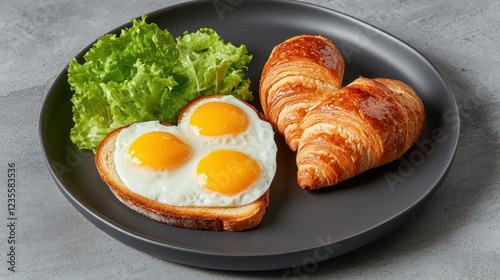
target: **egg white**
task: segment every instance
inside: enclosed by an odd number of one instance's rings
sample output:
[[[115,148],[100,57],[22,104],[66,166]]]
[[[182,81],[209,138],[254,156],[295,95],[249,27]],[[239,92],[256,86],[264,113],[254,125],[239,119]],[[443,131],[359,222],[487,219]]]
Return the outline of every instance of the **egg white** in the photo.
[[[159,202],[175,206],[215,206],[222,207],[243,205],[253,202],[268,190],[276,171],[276,158],[277,148],[274,138],[274,131],[269,123],[261,120],[254,110],[233,96],[228,95],[218,98],[208,98],[204,99],[186,111],[180,123],[176,126],[165,126],[156,121],[143,122],[133,124],[121,131],[117,138],[114,159],[118,175],[126,187],[140,195]],[[235,195],[226,195],[203,188],[198,182],[197,167],[200,160],[211,152],[219,149],[233,150],[245,153],[257,162],[261,170],[260,176],[250,187]],[[164,131],[175,135],[187,143],[191,149],[191,154],[189,158],[181,167],[168,171],[157,171],[134,164],[129,158],[128,149],[135,139],[149,131]],[[247,130],[238,134],[229,134],[221,136],[207,136],[199,135],[198,131],[189,125],[189,118],[197,107],[210,101],[222,101],[238,106],[247,116],[249,123]]]

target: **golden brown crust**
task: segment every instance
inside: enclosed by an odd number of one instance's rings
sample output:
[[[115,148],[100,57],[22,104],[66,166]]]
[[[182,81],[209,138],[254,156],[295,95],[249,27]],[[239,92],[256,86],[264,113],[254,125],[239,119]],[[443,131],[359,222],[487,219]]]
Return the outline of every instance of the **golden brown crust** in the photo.
[[[114,160],[114,154],[116,139],[121,130],[126,127],[121,127],[111,132],[102,140],[97,149],[96,153],[95,162],[100,175],[103,180],[108,186],[112,192],[119,200],[130,208],[147,217],[166,224],[174,226],[192,229],[219,231],[223,230],[228,231],[241,231],[251,229],[257,226],[261,221],[269,201],[269,190],[258,199],[250,204],[234,207],[202,207],[180,206],[173,206],[161,203],[142,196],[132,191],[123,185],[116,171]]]
[[[388,79],[368,79],[360,77],[349,85],[329,95],[320,102],[316,104],[304,118],[301,124],[303,130],[297,154],[298,175],[298,184],[305,189],[316,189],[328,186],[334,185],[369,169],[386,164],[402,156],[416,141],[422,131],[425,118],[425,114],[422,102],[410,87],[399,81]]]
[[[264,113],[278,132],[282,134],[291,149],[297,151],[298,183],[303,189],[316,189],[337,184],[368,169],[385,164],[403,155],[415,142],[422,130],[425,118],[425,112],[421,101],[411,87],[400,81],[380,78],[376,79],[360,78],[341,89],[343,74],[345,65],[341,54],[332,42],[322,36],[306,35],[298,35],[285,41],[274,48],[262,71],[259,90],[260,100]]]
[[[265,65],[261,74],[259,93],[260,102],[266,117],[276,130],[283,134],[287,143],[291,149],[295,151],[298,145],[298,140],[301,134],[299,123],[305,115],[310,107],[320,100],[325,93],[331,92],[341,87],[345,64],[340,52],[334,43],[322,36],[309,35],[305,34],[293,37],[277,45],[272,51]]]

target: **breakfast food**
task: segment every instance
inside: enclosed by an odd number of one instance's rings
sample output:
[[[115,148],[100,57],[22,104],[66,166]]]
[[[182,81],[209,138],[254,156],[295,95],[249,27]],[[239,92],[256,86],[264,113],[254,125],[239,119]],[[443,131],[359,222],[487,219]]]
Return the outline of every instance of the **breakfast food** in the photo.
[[[277,149],[274,139],[274,132],[270,124],[250,105],[230,95],[213,95],[196,98],[186,105],[180,113],[178,125],[174,126],[156,121],[142,122],[119,128],[107,135],[97,148],[96,157],[96,165],[101,176],[119,200],[134,210],[160,222],[176,226],[194,229],[239,231],[253,228],[259,224],[264,214],[269,198],[269,187],[276,171],[276,155]]]
[[[338,50],[321,36],[300,35],[291,38],[275,47],[264,67],[261,77],[260,100],[265,114],[284,137],[292,150],[296,151],[297,179],[300,188],[312,190],[334,185],[369,169],[386,164],[400,157],[415,143],[423,128],[425,113],[422,102],[412,88],[400,81],[391,79],[369,79],[361,77],[345,87],[340,88],[344,67],[344,63]],[[289,61],[298,57],[299,62]]]
[[[422,102],[411,88],[399,81],[390,79],[376,79],[358,78],[350,84],[329,95],[313,107],[303,120],[301,126],[303,131],[296,157],[298,169],[297,177],[299,186],[305,189],[316,189],[336,184],[372,168],[386,164],[402,156],[416,141],[422,131],[425,116]]]
[[[283,42],[274,48],[261,73],[260,88],[260,100],[264,113],[268,119],[279,132],[284,135],[287,144],[293,151],[297,150],[299,139],[302,133],[300,129],[300,123],[310,107],[319,101],[327,93],[333,92],[341,87],[344,71],[344,61],[339,51],[333,42],[322,36],[306,35],[298,35]]]
[[[154,23],[147,23],[145,14],[141,19],[133,19],[131,27],[122,29],[119,35],[107,34],[98,39],[81,59],[72,59],[68,66],[68,82],[73,93],[71,98],[74,126],[70,132],[70,139],[81,149],[89,149],[94,151],[104,136],[114,129],[129,124],[153,119],[175,124],[181,108],[195,97],[211,94],[229,94],[244,100],[252,100],[253,96],[249,89],[250,81],[245,75],[248,64],[252,58],[245,45],[235,46],[223,40],[212,28],[201,28],[195,32],[186,32],[176,38],[167,30],[161,29]]]

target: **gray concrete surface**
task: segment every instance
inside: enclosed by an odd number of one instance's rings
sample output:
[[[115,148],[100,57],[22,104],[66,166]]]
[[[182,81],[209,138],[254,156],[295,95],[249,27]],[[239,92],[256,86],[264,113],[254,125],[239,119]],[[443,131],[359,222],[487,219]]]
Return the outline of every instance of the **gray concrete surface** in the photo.
[[[438,0],[408,1],[404,0],[344,1],[327,1],[317,0],[312,2],[359,18],[392,34],[413,46],[431,61],[446,79],[458,102],[461,118],[461,137],[455,161],[440,189],[417,215],[386,236],[360,249],[343,256],[320,263],[313,272],[292,276],[298,279],[500,279],[500,188],[499,161],[500,47],[500,2],[493,0],[456,1]],[[99,36],[132,18],[183,1],[117,1],[20,0],[16,1],[1,0],[0,10],[0,216],[3,225],[0,229],[0,279],[270,279],[283,277],[285,271],[259,272],[221,272],[190,267],[160,260],[130,248],[104,233],[83,217],[64,197],[51,177],[43,159],[38,140],[38,119],[42,104],[52,83],[73,56]],[[16,163],[17,184],[16,273],[8,270],[9,238],[7,206],[7,167],[10,162]]]

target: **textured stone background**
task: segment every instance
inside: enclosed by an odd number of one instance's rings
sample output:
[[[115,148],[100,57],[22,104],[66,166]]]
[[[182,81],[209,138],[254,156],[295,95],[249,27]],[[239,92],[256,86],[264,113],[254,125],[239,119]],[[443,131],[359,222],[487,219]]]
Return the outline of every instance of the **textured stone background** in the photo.
[[[447,178],[428,204],[413,218],[388,235],[354,252],[319,264],[317,270],[309,274],[295,275],[299,278],[406,279],[498,279],[500,272],[500,195],[499,155],[500,51],[500,2],[492,0],[427,0],[317,1],[312,2],[350,15],[372,24],[392,34],[413,46],[432,62],[446,79],[458,102],[461,119],[461,137],[455,161]],[[222,272],[194,268],[159,260],[125,246],[91,224],[65,199],[54,183],[43,160],[38,141],[38,119],[43,101],[53,81],[73,56],[99,36],[135,17],[182,1],[138,1],[0,0],[0,177],[4,178],[7,162],[16,161],[18,168],[18,216],[22,217],[17,228],[18,254],[17,273],[9,273],[5,261],[7,250],[7,231],[3,225],[0,235],[0,278],[33,279],[121,279],[158,278],[187,279],[280,278],[284,271],[245,273]],[[6,188],[3,180],[0,186],[0,218],[5,221]]]

